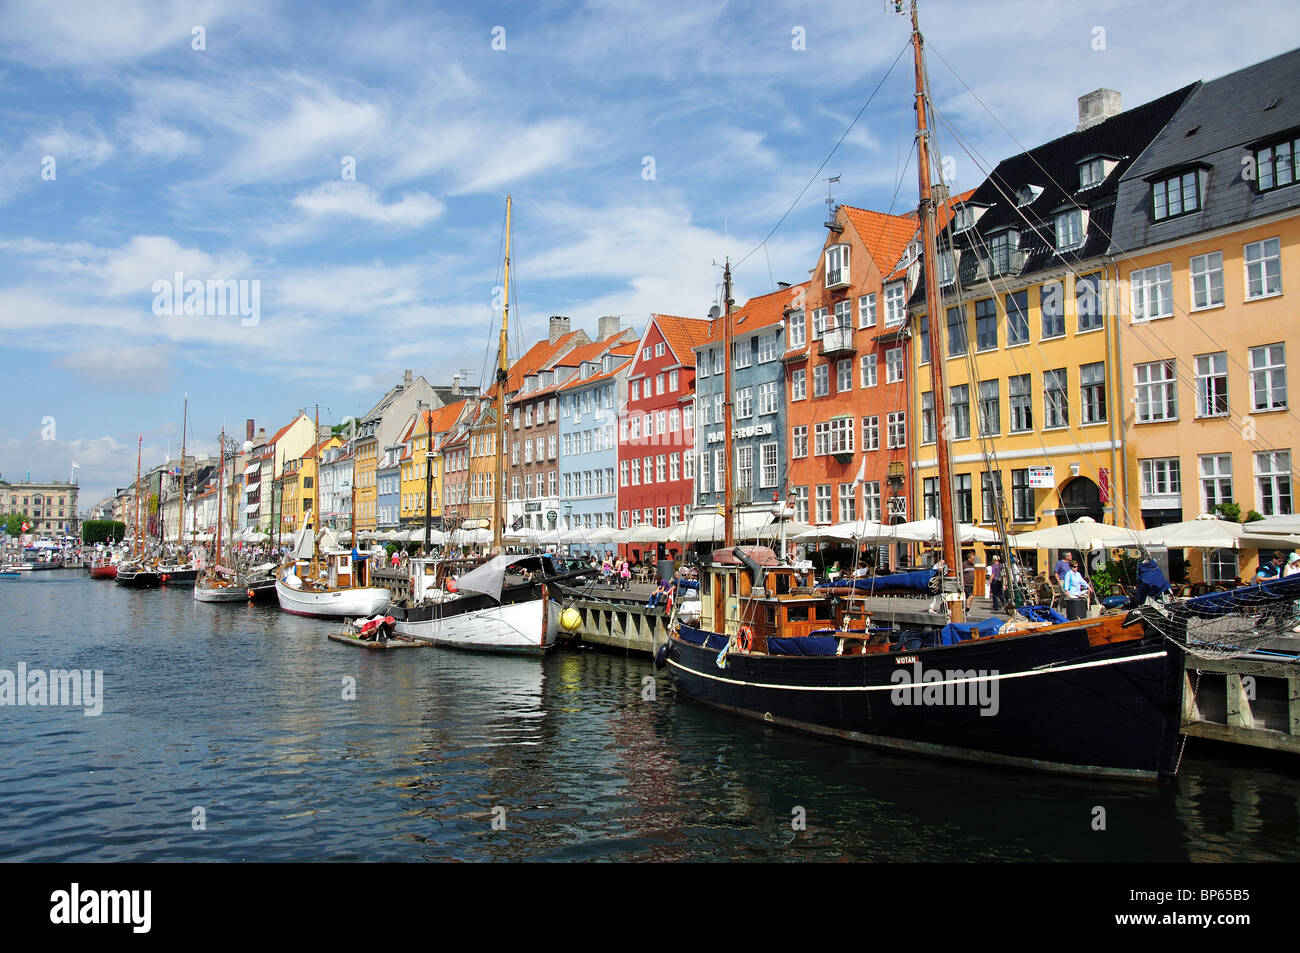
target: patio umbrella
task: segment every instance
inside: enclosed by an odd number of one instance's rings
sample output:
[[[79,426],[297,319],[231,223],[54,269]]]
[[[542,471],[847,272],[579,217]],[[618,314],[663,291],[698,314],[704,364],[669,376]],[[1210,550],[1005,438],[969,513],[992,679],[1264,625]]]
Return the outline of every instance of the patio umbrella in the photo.
[[[890,539],[893,535],[893,528],[873,521],[863,520],[859,521],[848,521],[830,525],[812,527],[794,537],[798,541],[812,541],[820,539],[847,542],[859,540]]]
[[[1140,531],[1134,529],[1095,522],[1091,517],[1082,517],[1074,522],[1018,534],[1012,534],[1011,547],[1015,549],[1069,549],[1088,550],[1135,547],[1141,542]]]
[[[936,543],[942,538],[942,530],[940,520],[936,518],[929,518],[895,525],[891,527],[895,539],[900,541]],[[997,533],[970,524],[962,523],[957,527],[958,538],[960,543],[977,542],[993,542],[999,538]]]
[[[615,528],[611,526],[604,526],[594,530],[586,536],[584,541],[591,544],[612,542],[619,538],[619,531]]]
[[[1192,520],[1159,526],[1144,530],[1137,534],[1144,544],[1177,548],[1222,549],[1269,549],[1284,548],[1295,544],[1297,537],[1252,533],[1242,524],[1217,518],[1212,514],[1203,514]]]
[[[657,527],[652,524],[642,524],[633,528],[625,540],[629,542],[641,543],[667,541],[669,532],[667,527]]]
[[[1291,535],[1300,534],[1300,515],[1283,515],[1264,518],[1243,524],[1251,534],[1286,534]]]

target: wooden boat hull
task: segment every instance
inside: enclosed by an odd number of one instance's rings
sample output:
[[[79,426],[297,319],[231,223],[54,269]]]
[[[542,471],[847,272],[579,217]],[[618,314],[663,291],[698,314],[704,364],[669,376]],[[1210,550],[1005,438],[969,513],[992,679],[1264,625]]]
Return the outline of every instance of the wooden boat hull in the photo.
[[[152,570],[125,570],[119,567],[115,579],[117,584],[130,588],[158,588],[161,583],[160,574]]]
[[[215,588],[210,588],[196,585],[194,589],[194,599],[199,602],[216,603],[244,603],[249,601],[247,591],[244,587],[234,586],[226,586]]]
[[[388,590],[380,588],[366,588],[313,591],[292,588],[278,578],[275,582],[275,589],[281,610],[292,614],[323,618],[368,617],[381,613],[387,608],[390,598]]]
[[[91,578],[100,579],[114,579],[117,574],[117,565],[108,565],[106,566],[95,566],[89,567],[89,574]]]
[[[560,606],[546,597],[508,604],[492,604],[485,607],[418,621],[397,621],[394,632],[440,646],[470,651],[505,654],[543,655],[557,644]],[[455,605],[454,601],[443,605],[448,608]]]
[[[328,637],[331,640],[365,649],[381,651],[408,648],[426,647],[431,643],[399,636],[388,638],[381,642],[374,639],[363,639],[356,636],[343,633],[330,633]]]
[[[678,692],[692,701],[782,727],[876,747],[1047,772],[1139,780],[1168,780],[1176,770],[1183,670],[1181,653],[1158,638],[1094,643],[1085,627],[1065,627],[896,653],[838,656],[788,656],[729,653],[722,668],[716,664],[724,637],[684,626],[669,642],[667,663]]]
[[[168,586],[191,586],[195,585],[199,571],[193,567],[159,567],[160,584]]]

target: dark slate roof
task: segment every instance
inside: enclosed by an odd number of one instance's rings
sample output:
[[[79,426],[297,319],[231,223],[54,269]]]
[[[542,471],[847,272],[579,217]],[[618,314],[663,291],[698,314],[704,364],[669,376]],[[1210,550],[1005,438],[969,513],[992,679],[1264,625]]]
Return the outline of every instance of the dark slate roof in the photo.
[[[1122,179],[1111,254],[1120,257],[1133,250],[1300,206],[1300,185],[1295,184],[1260,194],[1243,173],[1243,159],[1251,155],[1251,147],[1300,129],[1300,50],[1295,50],[1200,85]],[[1155,223],[1152,219],[1151,187],[1147,177],[1201,163],[1209,168],[1201,211]]]
[[[942,232],[939,246],[946,247],[950,236],[954,248],[960,251],[959,277],[963,287],[988,286],[975,274],[992,234],[1010,228],[1019,233],[1019,249],[1026,254],[1023,267],[999,280],[1012,280],[1105,255],[1109,249],[1115,199],[1121,179],[1195,88],[1195,83],[1122,113],[1087,129],[1070,133],[1000,162],[969,199],[970,204],[988,206],[973,227],[961,233]],[[1055,213],[1076,204],[1089,212],[1088,227],[1083,246],[1060,253],[1055,250]],[[1114,156],[1120,160],[1101,184],[1085,189],[1079,189],[1079,160],[1098,155]],[[1030,184],[1043,190],[1030,204],[1016,208],[1016,191]],[[924,305],[924,277],[918,281],[910,303]]]

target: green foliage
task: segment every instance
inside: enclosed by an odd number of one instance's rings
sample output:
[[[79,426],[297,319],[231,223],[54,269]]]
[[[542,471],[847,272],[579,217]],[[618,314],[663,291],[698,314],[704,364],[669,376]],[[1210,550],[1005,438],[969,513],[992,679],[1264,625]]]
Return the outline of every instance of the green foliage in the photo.
[[[6,533],[12,536],[16,536],[20,535],[23,522],[32,523],[25,512],[20,514],[11,514],[5,517],[2,525]]]
[[[1237,523],[1241,523],[1241,509],[1238,503],[1232,502],[1215,504],[1214,511],[1222,518]]]
[[[93,544],[107,541],[120,542],[125,536],[126,528],[123,522],[109,520],[87,520],[82,522],[82,539],[85,544]]]
[[[1137,578],[1137,568],[1140,561],[1136,558],[1125,554],[1118,560],[1109,560],[1103,567],[1091,573],[1091,581],[1094,591],[1100,595],[1106,595],[1113,584],[1118,583],[1128,586],[1135,585]]]
[[[1247,523],[1261,520],[1265,518],[1262,514],[1252,508],[1248,513],[1245,520]]]

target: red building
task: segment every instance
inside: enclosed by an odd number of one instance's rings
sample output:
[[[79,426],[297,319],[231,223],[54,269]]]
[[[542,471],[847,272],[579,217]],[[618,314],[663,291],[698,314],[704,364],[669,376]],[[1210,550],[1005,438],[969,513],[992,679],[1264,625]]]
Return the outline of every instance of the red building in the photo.
[[[694,424],[693,405],[695,374],[694,347],[709,338],[709,320],[652,314],[629,372],[627,401],[619,415],[618,466],[618,515],[620,529],[649,524],[665,529],[682,519],[693,502],[694,466]]]

